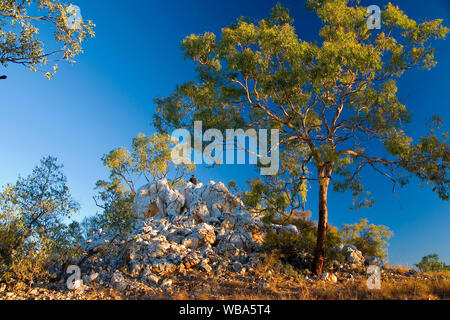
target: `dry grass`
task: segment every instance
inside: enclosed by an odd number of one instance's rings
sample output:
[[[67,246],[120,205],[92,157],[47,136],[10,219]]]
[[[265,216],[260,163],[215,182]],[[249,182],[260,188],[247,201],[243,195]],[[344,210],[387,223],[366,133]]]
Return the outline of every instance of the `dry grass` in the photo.
[[[180,300],[187,300],[191,299],[200,300],[218,299],[237,300],[245,299],[254,300],[354,300],[362,299],[371,300],[429,300],[450,299],[450,272],[428,274],[431,278],[427,279],[416,277],[405,277],[395,280],[389,280],[383,276],[381,290],[371,290],[367,288],[364,276],[354,280],[333,283],[322,281],[309,281],[300,276],[289,276],[279,275],[271,277],[266,283],[266,287],[260,291],[259,284],[262,275],[255,274],[251,276],[237,276],[225,279],[210,278],[206,279],[199,275],[177,281],[174,292],[170,294],[161,296],[161,298]],[[447,279],[438,279],[442,275]]]
[[[209,279],[206,283],[200,278],[191,277],[189,287],[180,290],[166,298],[183,300],[188,299],[230,299],[234,300],[243,299],[258,299],[262,300],[271,299],[283,300],[287,299],[304,300],[356,300],[360,299],[375,300],[450,300],[450,272],[429,273],[430,278],[426,279],[406,276],[401,279],[390,280],[383,276],[381,290],[369,290],[366,284],[366,279],[362,277],[358,279],[333,283],[322,281],[309,281],[302,277],[283,276],[281,275],[272,277],[267,283],[267,287],[262,290],[258,288],[260,276],[246,277],[237,277],[226,279]],[[438,278],[443,275],[445,279]]]
[[[450,299],[450,282],[447,280],[440,281],[432,280],[420,280],[410,279],[401,281],[397,280],[393,281],[383,281],[380,290],[371,290],[367,288],[365,281],[361,280],[356,282],[343,285],[335,285],[325,284],[313,287],[309,291],[308,299],[344,300],[353,300],[357,299],[372,300],[430,300]]]

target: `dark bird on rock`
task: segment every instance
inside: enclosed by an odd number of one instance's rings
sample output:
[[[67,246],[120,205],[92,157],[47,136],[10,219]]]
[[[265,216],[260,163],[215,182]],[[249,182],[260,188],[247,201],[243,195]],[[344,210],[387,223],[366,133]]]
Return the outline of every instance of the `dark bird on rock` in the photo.
[[[189,181],[190,182],[195,185],[197,185],[197,181],[195,177],[193,176],[195,175],[192,175]]]

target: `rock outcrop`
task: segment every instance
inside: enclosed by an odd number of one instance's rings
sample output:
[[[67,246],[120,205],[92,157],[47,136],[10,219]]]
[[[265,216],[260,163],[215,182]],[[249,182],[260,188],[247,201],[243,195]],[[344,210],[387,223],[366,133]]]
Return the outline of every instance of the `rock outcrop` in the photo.
[[[171,189],[166,180],[161,180],[153,184],[147,185],[139,189],[135,198],[133,207],[140,221],[137,226],[132,236],[127,242],[124,258],[128,265],[131,274],[151,279],[152,275],[166,275],[177,271],[182,272],[189,269],[194,268],[207,272],[221,273],[222,271],[245,272],[246,266],[256,264],[257,259],[267,227],[263,225],[258,215],[248,212],[239,198],[231,194],[223,183],[216,183],[212,181],[208,185],[188,183],[175,189]],[[298,232],[293,225],[285,229]]]
[[[216,183],[212,181],[205,185],[188,183],[174,189],[170,188],[165,179],[138,189],[133,206],[138,218],[134,231],[127,240],[108,239],[102,229],[87,244],[87,251],[95,253],[102,251],[103,255],[90,261],[85,273],[92,275],[82,280],[87,283],[93,281],[111,283],[114,287],[122,288],[127,286],[127,281],[119,271],[126,267],[128,276],[140,279],[151,285],[161,287],[163,282],[175,273],[184,273],[194,270],[217,276],[229,274],[244,274],[254,269],[260,261],[263,241],[266,234],[270,231],[277,233],[290,232],[298,236],[301,232],[293,225],[282,226],[273,224],[269,225],[262,224],[260,215],[248,211],[241,200],[230,192],[223,183]],[[364,256],[355,246],[347,245],[340,248],[345,254],[347,268],[358,269],[364,267]],[[333,274],[325,274],[322,279],[331,282],[337,281]],[[165,283],[165,287],[169,288],[171,284]],[[300,260],[308,260],[302,256]]]

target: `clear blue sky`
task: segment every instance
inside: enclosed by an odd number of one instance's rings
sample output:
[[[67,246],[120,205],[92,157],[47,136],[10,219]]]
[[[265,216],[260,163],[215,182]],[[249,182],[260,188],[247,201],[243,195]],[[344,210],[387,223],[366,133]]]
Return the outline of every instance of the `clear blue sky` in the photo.
[[[95,181],[108,177],[100,159],[103,154],[118,146],[129,146],[131,139],[141,132],[149,134],[154,132],[151,121],[155,108],[152,102],[154,97],[168,95],[177,84],[191,79],[194,75],[191,62],[184,61],[179,42],[188,34],[210,31],[218,34],[221,28],[233,22],[240,16],[265,17],[277,1],[231,0],[227,1],[185,0],[160,1],[74,0],[74,4],[81,7],[83,18],[91,19],[97,24],[96,37],[85,45],[85,54],[79,57],[76,65],[62,65],[54,79],[48,81],[41,74],[32,72],[20,66],[0,67],[0,74],[8,74],[8,80],[0,82],[0,185],[15,181],[19,174],[27,175],[43,155],[55,155],[64,164],[70,187],[75,198],[81,203],[82,209],[77,219],[94,214],[97,210],[92,199]],[[330,221],[336,227],[366,217],[373,223],[387,225],[395,232],[389,250],[391,262],[410,266],[426,254],[435,252],[450,264],[450,204],[441,201],[427,188],[418,188],[416,181],[399,191],[400,203],[390,192],[391,186],[378,176],[372,175],[370,186],[377,200],[374,208],[357,211],[349,211],[351,200],[349,195],[331,194],[329,199]],[[450,40],[436,42],[438,66],[429,72],[415,71],[406,74],[401,81],[399,95],[415,116],[409,131],[417,136],[423,133],[425,119],[436,113],[446,117],[445,128],[450,129],[449,75],[450,71]],[[448,0],[394,0],[412,19],[444,18],[446,26],[450,27],[450,5]],[[315,16],[304,8],[302,0],[287,0],[282,3],[289,8],[294,18],[297,31],[303,40],[316,40],[320,25]],[[195,175],[202,181],[212,180],[228,182],[233,179],[243,185],[246,179],[259,174],[250,166],[224,166],[216,169],[199,168]],[[313,219],[318,215],[315,187],[309,195],[308,208],[313,211]],[[370,0],[362,1],[362,5],[378,4],[381,8],[387,1]]]

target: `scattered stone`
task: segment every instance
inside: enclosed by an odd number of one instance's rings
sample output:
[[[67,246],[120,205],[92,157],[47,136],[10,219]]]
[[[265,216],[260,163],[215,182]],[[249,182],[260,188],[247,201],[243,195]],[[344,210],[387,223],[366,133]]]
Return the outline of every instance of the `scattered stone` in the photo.
[[[90,281],[92,282],[98,279],[99,275],[99,273],[95,272],[93,273],[91,273],[89,277],[90,277]]]
[[[201,265],[202,270],[208,273],[212,271],[212,267],[208,264],[206,260],[202,260]]]
[[[145,269],[142,275],[142,278],[147,281],[147,282],[151,284],[156,285],[159,283],[160,279],[158,276],[152,273],[147,269]]]
[[[89,275],[85,275],[82,277],[83,283],[88,284],[94,281],[99,277],[99,273],[95,272]]]
[[[239,273],[240,272],[243,270],[243,266],[240,262],[236,261],[232,263],[230,267],[231,267],[232,271]]]
[[[274,224],[266,225],[261,222],[261,216],[257,213],[247,211],[241,200],[230,192],[223,183],[216,183],[212,181],[205,185],[188,183],[172,190],[164,179],[139,189],[134,199],[133,208],[139,218],[137,225],[128,239],[119,240],[109,239],[103,230],[99,230],[86,244],[85,251],[99,252],[103,249],[108,249],[86,261],[84,267],[92,273],[83,276],[82,282],[88,284],[94,281],[120,290],[125,296],[134,289],[137,283],[160,295],[162,289],[168,292],[176,289],[171,280],[180,275],[186,276],[199,275],[207,280],[212,274],[222,279],[236,277],[240,278],[245,273],[256,273],[262,260],[261,252],[264,238],[268,232],[301,234],[295,225],[282,226]],[[345,254],[345,264],[335,261],[330,273],[323,273],[321,280],[334,283],[347,277],[360,279],[364,264],[380,263],[372,258],[365,260],[361,252],[355,246],[347,245],[340,248]],[[304,269],[311,266],[313,257],[305,250],[299,249],[295,258],[288,262],[296,268]],[[264,278],[254,280],[260,290],[267,289],[272,277],[272,271],[268,270]],[[301,273],[310,281],[320,279],[306,272]],[[281,270],[283,266],[273,266],[273,270]],[[354,272],[354,277],[348,272]]]
[[[173,281],[170,279],[166,279],[161,283],[161,287],[166,288],[168,288],[172,286]]]
[[[126,287],[125,279],[124,278],[121,273],[116,271],[112,276],[111,281],[112,285],[116,288],[120,290],[124,290]]]
[[[324,272],[321,277],[322,280],[326,280],[328,278],[329,274],[328,272]]]
[[[338,282],[337,281],[337,278],[335,274],[326,272],[324,272],[321,277],[322,280],[328,281],[334,283]]]

